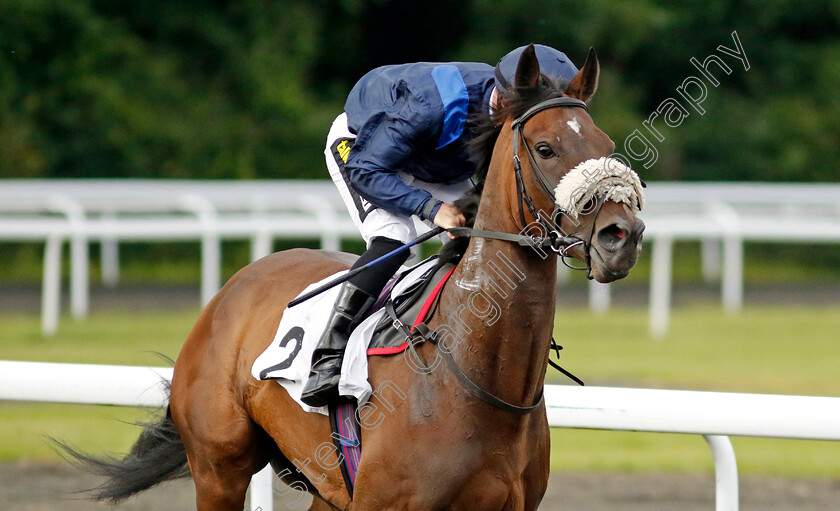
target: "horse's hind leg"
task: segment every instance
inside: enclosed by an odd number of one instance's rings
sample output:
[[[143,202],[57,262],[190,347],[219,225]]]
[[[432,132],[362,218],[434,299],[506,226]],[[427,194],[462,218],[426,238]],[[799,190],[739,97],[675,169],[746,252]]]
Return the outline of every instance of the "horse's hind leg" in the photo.
[[[188,459],[196,490],[196,505],[198,511],[220,511],[224,510],[237,511],[244,509],[246,494],[252,475],[264,465],[266,461],[259,453],[265,451],[257,447],[258,434],[254,425],[246,419],[237,423],[220,424],[212,430],[213,438],[205,437],[202,431],[191,430],[190,441],[186,442]]]
[[[244,507],[246,493],[250,479],[250,474],[246,474],[236,468],[217,463],[203,463],[197,462],[190,465],[195,466],[192,470],[196,491],[196,511],[224,510],[241,511]]]
[[[251,421],[237,403],[232,393],[223,387],[203,382],[181,387],[178,380],[173,381],[171,407],[174,420],[184,443],[190,468],[195,483],[197,511],[243,511],[246,493],[252,475],[266,464],[272,451],[268,448],[263,448],[266,437],[262,429]]]

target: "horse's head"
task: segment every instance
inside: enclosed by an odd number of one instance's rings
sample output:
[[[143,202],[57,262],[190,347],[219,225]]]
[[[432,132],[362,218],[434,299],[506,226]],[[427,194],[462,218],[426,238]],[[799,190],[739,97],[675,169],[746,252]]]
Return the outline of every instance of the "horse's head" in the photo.
[[[519,226],[530,226],[542,231],[553,230],[578,242],[561,249],[561,253],[575,258],[586,264],[593,279],[605,283],[625,277],[636,262],[640,250],[644,223],[635,215],[642,205],[641,185],[635,173],[615,159],[611,159],[615,146],[611,139],[597,127],[587,112],[586,102],[596,91],[599,72],[597,54],[591,49],[583,68],[564,88],[555,86],[541,72],[532,46],[522,54],[516,71],[515,82],[516,93],[502,100],[499,113],[506,118],[497,140],[488,180],[498,179],[511,219]]]

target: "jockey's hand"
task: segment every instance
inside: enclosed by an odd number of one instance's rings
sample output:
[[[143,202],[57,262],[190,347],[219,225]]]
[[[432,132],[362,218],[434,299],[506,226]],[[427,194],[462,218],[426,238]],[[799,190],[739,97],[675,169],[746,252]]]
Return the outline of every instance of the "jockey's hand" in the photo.
[[[465,217],[456,206],[445,203],[442,203],[433,220],[434,224],[445,229],[456,227],[461,227],[465,226],[466,221]],[[451,239],[456,239],[454,235],[447,233]]]

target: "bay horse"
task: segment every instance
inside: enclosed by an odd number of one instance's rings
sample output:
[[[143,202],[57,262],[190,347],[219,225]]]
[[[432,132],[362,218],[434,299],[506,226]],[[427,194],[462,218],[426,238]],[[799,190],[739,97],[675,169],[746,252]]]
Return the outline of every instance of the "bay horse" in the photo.
[[[109,477],[95,498],[116,501],[170,478],[192,474],[198,511],[242,510],[251,476],[270,463],[286,484],[314,495],[310,510],[536,510],[546,489],[549,473],[549,429],[542,394],[554,322],[557,258],[504,240],[475,237],[456,240],[467,247],[440,297],[437,315],[427,324],[432,331],[456,324],[464,336],[442,348],[427,342],[417,346],[417,356],[434,370],[413,371],[402,356],[378,356],[369,360],[370,381],[375,393],[361,420],[363,447],[352,500],[337,464],[325,415],[304,412],[277,382],[255,380],[250,373],[253,362],[271,344],[284,306],[310,284],[349,267],[353,255],[298,249],[276,253],[247,266],[234,275],[202,312],[176,360],[166,415],[156,424],[148,425],[129,454],[122,459],[99,459],[71,451],[81,462]],[[533,49],[522,54],[515,77],[517,95],[504,101],[476,141],[488,163],[478,163],[484,181],[474,218],[474,229],[514,234],[554,206],[554,196],[545,192],[580,162],[612,155],[615,146],[586,113],[586,102],[596,91],[600,64],[593,49],[578,74],[568,83],[558,85],[541,74]],[[568,254],[588,265],[592,278],[605,283],[626,276],[638,258],[644,225],[624,202],[604,201],[574,222],[561,218],[564,234],[586,241],[568,249]],[[467,389],[451,365],[437,363],[443,349],[471,383],[506,406],[494,406]],[[519,161],[519,150],[530,156]]]

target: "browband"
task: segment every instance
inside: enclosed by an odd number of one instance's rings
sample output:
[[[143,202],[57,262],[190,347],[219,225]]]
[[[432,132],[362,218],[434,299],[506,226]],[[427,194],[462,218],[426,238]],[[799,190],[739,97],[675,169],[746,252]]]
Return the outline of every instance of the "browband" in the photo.
[[[536,114],[544,110],[556,107],[580,107],[587,111],[588,111],[588,107],[586,103],[580,99],[568,97],[558,97],[541,102],[533,106],[519,117],[513,121],[511,127],[515,130]]]

